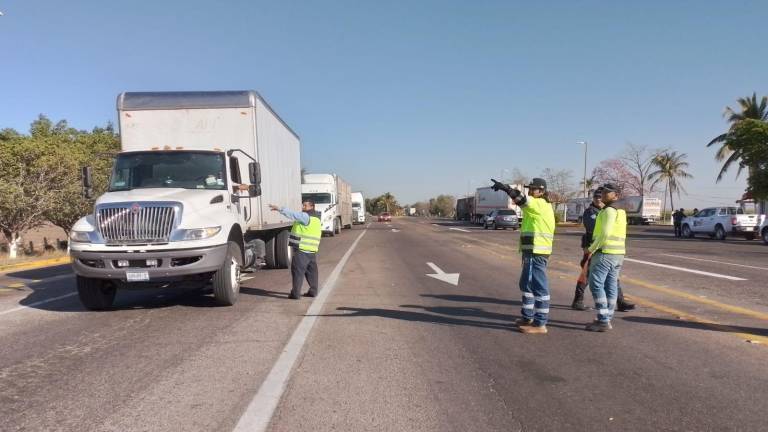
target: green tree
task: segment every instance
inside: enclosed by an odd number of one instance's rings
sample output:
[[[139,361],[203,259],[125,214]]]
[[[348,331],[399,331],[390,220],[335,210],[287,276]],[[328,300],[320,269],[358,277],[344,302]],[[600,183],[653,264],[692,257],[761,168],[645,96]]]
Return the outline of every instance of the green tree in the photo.
[[[748,190],[756,199],[761,200],[768,199],[768,122],[755,119],[745,119],[738,122],[729,132],[724,145],[728,146],[733,152],[740,154],[740,167],[749,167]]]
[[[763,96],[759,102],[754,91],[752,96],[738,99],[739,108],[738,112],[730,107],[726,107],[724,114],[730,124],[729,130],[711,140],[706,147],[720,145],[715,155],[715,159],[719,162],[724,162],[717,177],[718,182],[722,179],[732,164],[738,164],[739,168],[737,172],[737,177],[747,165],[740,163],[742,159],[741,146],[731,138],[729,136],[735,127],[744,120],[756,120],[762,122],[768,122],[768,97]]]
[[[450,195],[446,195],[440,194],[436,198],[430,199],[429,210],[431,214],[443,217],[451,216],[455,209],[455,198]]]
[[[691,174],[686,171],[689,165],[685,160],[688,156],[684,153],[679,153],[675,151],[666,151],[655,156],[653,160],[653,166],[657,169],[650,173],[648,177],[652,182],[652,187],[660,183],[665,184],[665,201],[667,191],[669,195],[671,210],[674,210],[673,194],[680,196],[680,191],[685,191],[682,185],[682,180],[694,178]]]

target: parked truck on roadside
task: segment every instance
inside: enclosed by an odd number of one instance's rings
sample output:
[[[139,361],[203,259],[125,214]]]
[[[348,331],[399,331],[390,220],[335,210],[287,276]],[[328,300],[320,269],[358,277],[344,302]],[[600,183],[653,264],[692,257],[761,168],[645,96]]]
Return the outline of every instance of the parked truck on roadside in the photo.
[[[503,191],[495,191],[490,187],[477,188],[474,196],[472,208],[473,213],[471,219],[472,223],[481,224],[484,222],[484,217],[494,210],[514,210],[518,216],[522,216],[521,210],[507,194]],[[527,193],[527,189],[523,184],[509,185],[519,190],[524,193]]]
[[[352,219],[354,224],[363,224],[366,222],[366,218],[365,201],[362,192],[353,192],[351,195],[351,202],[353,215]]]
[[[352,227],[352,200],[351,186],[336,174],[305,174],[303,184],[301,185],[302,199],[310,199],[314,201],[316,211],[321,212],[322,231],[331,237],[340,233],[342,228],[348,229]]]
[[[289,239],[291,221],[268,208],[269,202],[299,209],[301,201],[300,139],[257,92],[251,91],[223,91],[219,92],[177,92],[121,93],[117,100],[121,148],[115,159],[107,191],[96,200],[94,211],[76,222],[70,233],[70,250],[80,300],[87,309],[105,309],[113,304],[117,290],[165,286],[182,280],[200,288],[211,283],[215,301],[222,305],[233,305],[238,298],[241,270],[248,268],[288,268],[291,258]],[[83,168],[83,185],[86,196],[90,196],[93,185],[90,168]]]
[[[465,198],[456,199],[455,220],[460,221],[470,221],[473,216],[474,197],[465,197]]]

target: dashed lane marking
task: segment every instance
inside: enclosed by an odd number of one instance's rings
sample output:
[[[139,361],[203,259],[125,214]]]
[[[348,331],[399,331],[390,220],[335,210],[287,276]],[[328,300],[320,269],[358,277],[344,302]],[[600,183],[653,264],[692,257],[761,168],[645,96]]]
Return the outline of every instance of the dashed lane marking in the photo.
[[[707,276],[724,279],[736,281],[746,281],[747,279],[743,278],[715,273],[708,272],[675,266],[647,261],[624,257],[624,262],[631,262],[653,266],[663,268],[686,272]]]
[[[660,254],[665,256],[678,258],[697,261],[706,262],[716,263],[734,266],[739,267],[755,269],[762,270],[768,270],[768,267],[763,267],[747,265],[727,262],[700,258],[689,257],[681,255],[669,254]]]
[[[470,233],[471,231],[460,228],[449,228],[449,230],[453,230],[467,233]]]
[[[341,272],[356,246],[368,230],[364,230],[353,243],[329,276],[319,293],[302,319],[266,378],[262,383],[258,391],[239,420],[233,431],[238,432],[260,432],[266,430],[284,392],[294,365],[298,358],[317,318],[330,294],[334,288]]]

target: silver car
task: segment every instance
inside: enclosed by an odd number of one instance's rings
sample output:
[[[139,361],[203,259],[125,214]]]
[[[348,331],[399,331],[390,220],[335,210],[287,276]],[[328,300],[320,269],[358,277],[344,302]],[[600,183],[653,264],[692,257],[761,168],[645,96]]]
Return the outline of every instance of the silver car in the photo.
[[[507,209],[501,209],[499,210],[494,210],[484,217],[483,226],[484,229],[494,228],[494,230],[511,228],[515,230],[519,228],[519,220],[515,210]]]

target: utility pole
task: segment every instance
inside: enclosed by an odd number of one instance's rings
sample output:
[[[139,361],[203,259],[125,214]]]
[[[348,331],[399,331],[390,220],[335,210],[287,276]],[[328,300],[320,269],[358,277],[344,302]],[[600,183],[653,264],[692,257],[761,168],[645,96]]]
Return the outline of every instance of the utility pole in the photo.
[[[583,144],[584,146],[584,160],[583,183],[583,188],[584,198],[588,197],[587,184],[587,155],[588,143],[585,141],[578,141],[577,144]]]

